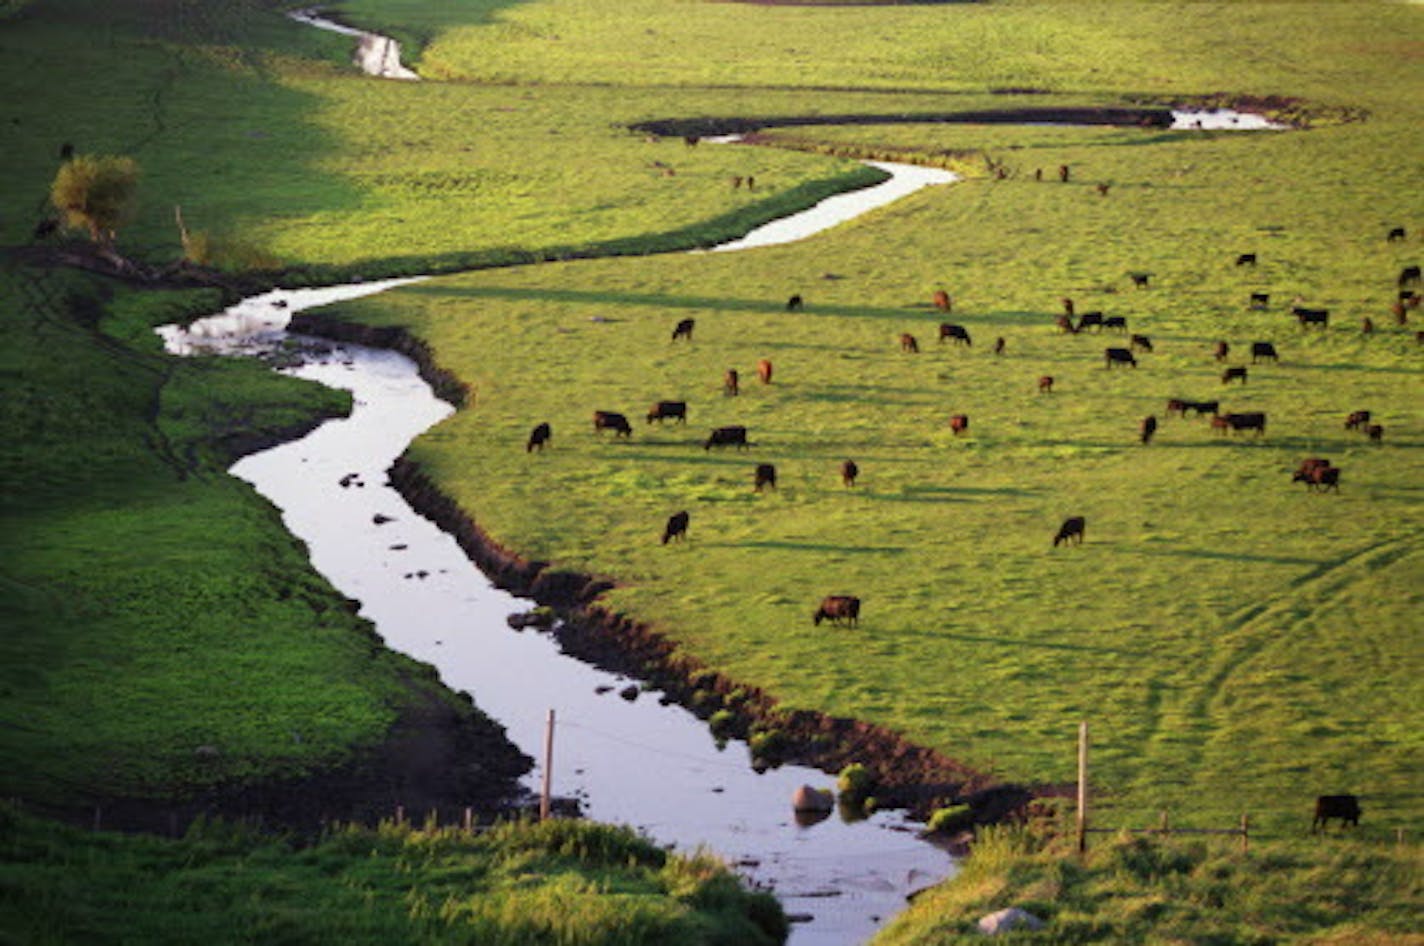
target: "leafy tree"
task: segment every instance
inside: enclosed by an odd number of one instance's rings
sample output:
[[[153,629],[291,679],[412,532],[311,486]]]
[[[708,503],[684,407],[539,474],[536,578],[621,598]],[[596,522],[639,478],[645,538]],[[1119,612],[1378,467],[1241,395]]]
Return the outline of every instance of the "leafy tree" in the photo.
[[[126,221],[132,210],[139,176],[139,166],[133,158],[119,156],[77,155],[62,165],[51,187],[51,202],[63,214],[64,223],[71,228],[87,230],[92,239],[106,249],[112,249],[118,227]]]

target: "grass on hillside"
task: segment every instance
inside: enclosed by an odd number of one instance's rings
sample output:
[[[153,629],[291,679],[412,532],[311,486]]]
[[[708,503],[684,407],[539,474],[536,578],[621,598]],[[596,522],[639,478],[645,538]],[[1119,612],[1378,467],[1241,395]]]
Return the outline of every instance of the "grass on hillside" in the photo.
[[[1234,840],[1119,836],[1094,840],[1086,857],[1079,858],[1065,839],[1045,844],[1021,832],[1000,830],[981,838],[954,881],[919,896],[910,910],[893,920],[875,939],[876,946],[948,946],[980,942],[979,918],[1015,906],[1047,921],[1044,930],[1001,935],[1003,942],[1058,944],[1283,944],[1415,946],[1423,941],[1416,911],[1422,895],[1417,846],[1390,847],[1339,838],[1261,845],[1240,852]]]
[[[42,822],[0,807],[0,938],[15,943],[161,944],[283,942],[314,944],[473,943],[489,946],[540,943],[708,946],[753,946],[783,942],[787,923],[771,894],[747,892],[723,864],[705,855],[672,856],[628,829],[565,821],[505,825],[485,834],[387,824],[377,829],[343,828],[306,847],[222,823],[195,825],[182,840],[86,833]]]

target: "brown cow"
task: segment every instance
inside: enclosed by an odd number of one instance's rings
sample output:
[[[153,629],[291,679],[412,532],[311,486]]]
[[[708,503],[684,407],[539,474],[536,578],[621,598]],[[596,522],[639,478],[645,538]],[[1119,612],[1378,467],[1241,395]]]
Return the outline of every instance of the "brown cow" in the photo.
[[[773,373],[773,366],[771,361],[766,359],[760,359],[757,364],[757,375],[762,384],[771,384]]]
[[[833,624],[853,627],[858,625],[858,617],[861,603],[858,597],[843,595],[834,595],[824,598],[820,605],[813,615],[813,624],[819,626],[822,620],[830,620]]]
[[[691,318],[680,320],[676,325],[672,337],[672,341],[676,341],[679,338],[684,338],[691,342],[692,335],[695,324],[695,320]]]
[[[604,430],[615,430],[615,439],[619,436],[630,438],[632,429],[626,417],[622,413],[603,411],[595,411],[593,417],[594,428],[596,433],[600,433]]]
[[[534,427],[529,437],[526,448],[526,452],[532,452],[536,450],[542,451],[551,438],[551,430],[550,425],[546,422],[542,422]]]
[[[908,353],[918,353],[919,350],[917,340],[912,334],[906,333],[902,333],[899,337],[900,351]]]
[[[1247,383],[1248,373],[1246,367],[1229,367],[1223,372],[1221,380],[1224,385],[1234,380],[1240,381],[1243,384]]]
[[[1060,331],[1069,334],[1076,334],[1077,330],[1070,315],[1060,315],[1055,318],[1055,324]]]
[[[1366,316],[1361,319],[1361,333],[1367,335],[1372,334],[1374,330],[1374,325],[1373,321],[1370,317]]]
[[[672,539],[684,540],[689,522],[689,515],[687,511],[681,511],[669,517],[661,541],[665,546]]]
[[[935,291],[933,295],[933,303],[935,308],[946,313],[950,312],[952,308],[952,299],[946,291],[941,289]]]
[[[678,401],[658,401],[648,410],[646,420],[650,424],[655,420],[660,423],[669,418],[676,419],[679,423],[686,424],[687,408],[686,402]]]
[[[727,369],[724,375],[724,383],[723,388],[725,396],[737,396],[739,393],[739,375],[736,369]]]
[[[951,430],[956,437],[967,430],[969,426],[969,419],[967,415],[959,414],[951,416],[949,423]]]
[[[1396,324],[1400,326],[1406,325],[1408,321],[1407,308],[1404,302],[1398,301],[1391,305],[1391,314],[1394,316]]]
[[[1189,402],[1182,399],[1173,398],[1168,400],[1166,406],[1166,414],[1170,416],[1175,413],[1183,417],[1188,406]]]
[[[774,464],[764,463],[756,466],[754,477],[754,491],[758,493],[762,492],[764,487],[768,486],[775,490],[776,486],[776,470]]]
[[[994,355],[1001,355],[1004,353],[1006,346],[1006,339],[1001,336],[996,338],[996,339],[993,349]]]
[[[1045,375],[1038,378],[1038,391],[1040,394],[1047,393],[1052,393],[1054,382],[1053,376]]]
[[[1345,429],[1354,430],[1360,429],[1366,426],[1371,420],[1371,412],[1368,410],[1357,410],[1350,413],[1347,418],[1344,425]]]
[[[1073,299],[1066,297],[1061,297],[1061,302],[1066,316],[1072,318],[1075,314],[1075,305]]]
[[[1384,430],[1381,424],[1370,424],[1365,428],[1365,432],[1368,438],[1374,442],[1381,442]]]
[[[854,487],[859,471],[858,465],[853,460],[847,459],[841,465],[840,471],[843,485],[847,487]]]
[[[1307,459],[1292,477],[1292,482],[1305,482],[1308,491],[1339,491],[1340,468],[1331,466],[1327,460],[1320,460],[1314,463]]]
[[[1214,351],[1214,357],[1218,362],[1225,361],[1229,354],[1230,346],[1228,342],[1223,340],[1216,343]]]
[[[1085,535],[1085,517],[1075,516],[1064,521],[1053,541],[1053,546],[1057,547],[1060,543],[1069,544],[1081,544]]]
[[[1158,424],[1155,415],[1149,415],[1141,421],[1139,430],[1141,444],[1149,444],[1156,431]]]
[[[1068,182],[1070,179],[1070,166],[1066,165],[1060,165],[1058,169],[1058,175],[1061,182]]]
[[[938,331],[938,340],[942,343],[948,338],[953,339],[956,344],[964,344],[972,347],[972,341],[968,332],[963,326],[949,323],[940,323]]]

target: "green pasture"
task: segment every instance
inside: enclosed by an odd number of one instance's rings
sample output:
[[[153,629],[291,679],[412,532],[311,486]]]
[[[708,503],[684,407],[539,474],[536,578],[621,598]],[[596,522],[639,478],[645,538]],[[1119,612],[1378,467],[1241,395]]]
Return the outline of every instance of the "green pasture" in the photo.
[[[456,830],[383,823],[378,829],[340,828],[306,846],[220,824],[197,824],[180,840],[98,834],[46,825],[6,807],[0,816],[0,936],[14,943],[162,944],[280,942],[312,944],[475,943],[498,946],[534,943],[685,944],[692,946],[753,946],[784,941],[785,921],[771,894],[748,892],[722,863],[699,853],[673,856],[627,829],[573,821],[510,824],[474,837]]]

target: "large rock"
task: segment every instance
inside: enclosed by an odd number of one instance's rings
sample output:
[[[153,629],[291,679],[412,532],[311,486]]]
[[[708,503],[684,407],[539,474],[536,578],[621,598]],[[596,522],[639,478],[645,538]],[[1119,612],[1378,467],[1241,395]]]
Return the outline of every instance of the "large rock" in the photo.
[[[1019,929],[1034,931],[1042,929],[1045,924],[1043,920],[1019,908],[1015,907],[998,911],[980,918],[977,925],[980,932],[986,935],[996,935]]]
[[[834,794],[829,790],[822,790],[803,784],[794,791],[792,801],[794,810],[798,812],[817,813],[830,813],[834,807]]]

